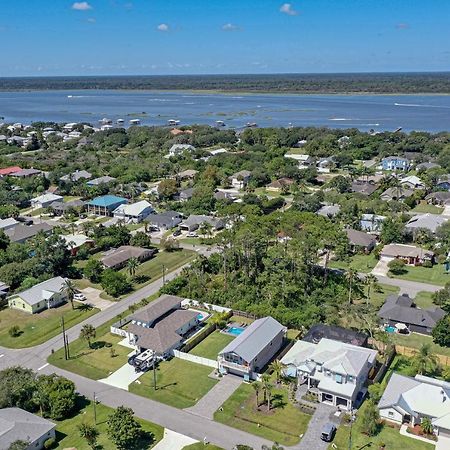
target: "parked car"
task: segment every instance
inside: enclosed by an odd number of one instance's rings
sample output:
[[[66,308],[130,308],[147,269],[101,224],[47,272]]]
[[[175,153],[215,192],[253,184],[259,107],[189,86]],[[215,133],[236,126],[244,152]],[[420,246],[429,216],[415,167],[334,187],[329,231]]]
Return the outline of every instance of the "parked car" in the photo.
[[[80,293],[75,293],[74,296],[74,300],[81,301],[82,301],[86,300],[86,296],[84,294]]]
[[[187,237],[198,237],[198,234],[195,232],[189,232],[188,234],[187,232]]]
[[[326,423],[323,428],[321,434],[321,439],[326,442],[331,442],[333,439],[336,431],[336,427],[334,424],[330,423]]]
[[[182,233],[180,229],[178,229],[174,231],[173,234],[174,237],[181,235],[181,233]]]

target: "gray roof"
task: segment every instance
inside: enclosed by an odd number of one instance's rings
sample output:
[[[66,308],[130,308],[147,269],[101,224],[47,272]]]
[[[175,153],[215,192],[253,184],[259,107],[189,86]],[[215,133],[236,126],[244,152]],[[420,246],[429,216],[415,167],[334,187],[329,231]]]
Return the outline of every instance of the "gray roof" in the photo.
[[[60,178],[61,181],[78,181],[81,179],[89,179],[93,176],[90,172],[83,170],[76,170],[76,171],[69,174],[65,175]]]
[[[426,170],[435,168],[439,168],[441,167],[439,164],[431,162],[423,162],[425,163],[421,163],[416,166],[416,169],[424,169]]]
[[[176,296],[164,294],[157,299],[152,302],[147,306],[141,309],[131,316],[131,319],[137,321],[141,322],[152,323],[157,319],[171,310],[180,307],[183,298]]]
[[[66,202],[60,201],[52,202],[50,206],[52,209],[60,211],[64,211],[68,210],[72,208],[81,208],[85,206],[87,202],[80,200],[71,200],[73,201]]]
[[[446,191],[437,191],[439,192],[434,192],[427,195],[425,198],[427,200],[433,199],[438,201],[445,202],[450,199],[450,192]]]
[[[434,253],[430,250],[425,249],[411,245],[391,243],[384,246],[381,252],[382,256],[394,257],[395,258],[401,257],[406,258],[417,258],[422,259],[426,258],[431,259],[434,257]]]
[[[9,237],[12,242],[21,242],[33,237],[41,231],[45,233],[49,233],[53,228],[53,226],[45,222],[44,223],[28,225],[18,224],[12,228],[4,230],[6,235]]]
[[[24,300],[27,304],[31,305],[36,304],[51,297],[53,294],[61,292],[65,284],[65,278],[58,276],[37,284],[32,287],[28,289],[13,295],[12,297],[18,296]]]
[[[177,212],[173,211],[167,211],[162,213],[149,215],[145,220],[146,221],[157,226],[175,226],[181,222],[181,214]]]
[[[376,191],[378,187],[376,184],[368,182],[363,182],[354,181],[351,185],[351,191],[355,193],[359,193],[360,194],[369,196],[374,192]]]
[[[346,229],[347,238],[352,245],[364,247],[369,247],[375,244],[376,240],[373,236],[364,232],[352,229]]]
[[[436,232],[437,228],[444,223],[448,221],[449,218],[447,216],[428,213],[424,213],[426,214],[422,214],[414,216],[409,220],[405,226],[405,228],[412,230],[420,228],[427,229],[433,233]]]
[[[14,173],[10,174],[10,176],[15,177],[26,177],[40,174],[41,172],[42,171],[35,169],[31,168],[29,169],[23,169]]]
[[[102,176],[91,180],[87,182],[88,185],[93,186],[97,186],[101,184],[104,184],[112,182],[116,180],[116,178],[108,176]]]
[[[281,324],[271,317],[267,317],[256,320],[250,325],[238,336],[221,351],[220,354],[230,353],[232,352],[241,357],[244,361],[249,362],[253,361],[258,355],[279,333],[283,332],[285,328]]]
[[[410,377],[399,374],[394,372],[391,376],[382,396],[378,404],[378,408],[384,408],[389,406],[396,405],[401,395],[406,391],[411,389],[416,386],[420,385],[420,382]]]
[[[317,214],[326,217],[331,216],[329,217],[333,217],[339,213],[341,208],[340,205],[323,205],[317,212]]]
[[[105,267],[111,268],[119,266],[127,261],[132,258],[136,258],[140,260],[147,259],[151,257],[156,251],[156,249],[150,249],[134,246],[121,246],[109,252],[101,260],[101,261]]]
[[[209,223],[212,227],[216,229],[223,228],[224,224],[224,222],[222,219],[204,215],[190,215],[183,223],[182,225],[187,227],[191,227],[197,225],[201,226],[200,225],[204,223]]]
[[[440,308],[436,307],[424,309],[416,308],[413,302],[408,295],[404,294],[400,296],[392,295],[388,297],[378,313],[379,317],[385,320],[389,320],[429,328],[433,328],[440,319],[445,316],[445,311]]]
[[[380,196],[383,200],[383,198],[396,199],[406,198],[411,196],[414,194],[414,190],[403,187],[398,187],[400,188],[389,188],[384,191]]]
[[[28,412],[19,408],[8,408],[0,409],[0,449],[6,449],[15,441],[20,440],[34,442],[55,428],[56,425],[50,421]]]
[[[179,192],[179,194],[180,198],[189,199],[193,196],[194,190],[194,188],[188,188]]]

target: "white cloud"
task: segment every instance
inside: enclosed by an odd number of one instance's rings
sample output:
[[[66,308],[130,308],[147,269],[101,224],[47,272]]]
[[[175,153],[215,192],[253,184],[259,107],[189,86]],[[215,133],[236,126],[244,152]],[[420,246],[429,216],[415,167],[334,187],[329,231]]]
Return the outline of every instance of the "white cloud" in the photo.
[[[163,32],[168,32],[169,30],[169,25],[165,23],[162,23],[157,26],[157,30]]]
[[[229,32],[230,31],[239,31],[241,28],[238,26],[231,23],[227,23],[222,26],[222,30],[225,31]]]
[[[92,7],[88,2],[84,1],[80,2],[74,2],[72,5],[72,9],[80,11],[84,11],[91,10],[92,8]]]
[[[280,8],[280,12],[291,16],[295,16],[299,14],[299,12],[298,11],[294,9],[293,5],[290,3],[284,3]]]

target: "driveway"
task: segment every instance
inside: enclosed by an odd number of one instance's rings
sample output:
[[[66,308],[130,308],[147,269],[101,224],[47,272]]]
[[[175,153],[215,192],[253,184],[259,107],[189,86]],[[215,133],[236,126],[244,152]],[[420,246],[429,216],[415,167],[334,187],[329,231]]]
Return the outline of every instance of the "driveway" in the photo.
[[[175,432],[171,430],[165,429],[163,438],[152,450],[182,450],[186,446],[188,446],[197,442],[196,440],[182,434]]]
[[[387,276],[387,275],[389,271],[388,264],[388,263],[392,260],[384,257],[380,257],[380,259],[376,265],[373,269],[371,273],[376,276]]]
[[[213,420],[214,414],[223,404],[237,389],[241,384],[243,380],[242,378],[230,374],[221,378],[219,382],[203,397],[192,407],[185,409],[189,412],[211,420]]]
[[[128,390],[129,385],[135,381],[142,376],[145,372],[136,372],[134,367],[127,363],[106,378],[98,380],[99,382],[122,389],[129,391]],[[128,356],[130,356],[136,352],[132,351]]]
[[[330,444],[321,440],[320,438],[322,430],[325,424],[329,422],[334,423],[338,428],[343,412],[338,418],[335,414],[337,410],[335,407],[327,405],[323,403],[318,403],[315,411],[309,423],[308,427],[299,444],[295,448],[299,450],[326,450]]]
[[[450,437],[438,436],[438,440],[436,444],[435,450],[449,450],[450,448]]]
[[[81,290],[80,291],[86,296],[86,300],[84,302],[89,304],[103,311],[115,304],[115,302],[101,298],[100,295],[103,291],[90,287],[88,287]]]

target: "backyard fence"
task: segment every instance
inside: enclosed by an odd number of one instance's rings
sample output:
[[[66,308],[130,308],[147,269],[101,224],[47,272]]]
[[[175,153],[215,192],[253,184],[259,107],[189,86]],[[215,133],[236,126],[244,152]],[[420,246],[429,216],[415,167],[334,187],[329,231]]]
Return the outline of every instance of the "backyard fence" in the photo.
[[[213,368],[216,369],[218,368],[218,363],[217,361],[202,357],[183,352],[178,350],[174,350],[174,356],[180,359],[188,361]]]
[[[111,333],[117,335],[124,337],[126,337],[128,334],[126,330],[122,329],[122,327],[130,322],[132,320],[128,317],[125,318],[120,320],[111,325],[110,330]]]
[[[259,317],[254,314],[249,313],[242,311],[237,310],[233,310],[233,315],[237,316],[251,319],[255,320]]]
[[[196,301],[198,300],[186,299],[181,302],[183,307],[188,306],[188,307],[199,308],[206,310],[206,311],[223,313],[224,312],[229,312],[232,310],[229,308],[224,307],[217,305],[212,304]]]
[[[211,323],[212,324],[208,324],[190,339],[183,345],[182,350],[184,352],[188,352],[193,348],[199,343],[216,330],[216,325]]]
[[[396,354],[396,351],[395,346],[393,346],[385,362],[383,363],[373,379],[374,380],[368,380],[369,384],[371,383],[373,384],[381,382],[383,379],[391,364]]]

